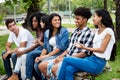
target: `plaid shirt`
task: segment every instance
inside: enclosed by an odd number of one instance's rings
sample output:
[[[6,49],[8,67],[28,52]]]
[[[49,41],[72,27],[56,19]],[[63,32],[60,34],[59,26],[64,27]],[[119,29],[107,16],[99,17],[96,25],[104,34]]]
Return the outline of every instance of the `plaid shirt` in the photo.
[[[88,47],[92,47],[92,42],[94,35],[92,31],[87,27],[85,27],[81,30],[78,29],[78,28],[72,33],[69,45],[68,49],[67,49],[69,53],[69,55],[76,54],[82,52],[87,53],[85,54],[90,55],[90,51],[78,48],[73,45],[75,43],[79,43],[83,44]],[[67,54],[67,56],[68,56],[68,55]]]

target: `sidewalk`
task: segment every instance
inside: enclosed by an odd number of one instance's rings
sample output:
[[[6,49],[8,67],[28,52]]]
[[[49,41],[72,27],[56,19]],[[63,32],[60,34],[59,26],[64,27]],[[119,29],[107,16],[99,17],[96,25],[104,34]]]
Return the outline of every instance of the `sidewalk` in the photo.
[[[10,31],[4,26],[0,26],[0,36],[7,34],[9,34]]]

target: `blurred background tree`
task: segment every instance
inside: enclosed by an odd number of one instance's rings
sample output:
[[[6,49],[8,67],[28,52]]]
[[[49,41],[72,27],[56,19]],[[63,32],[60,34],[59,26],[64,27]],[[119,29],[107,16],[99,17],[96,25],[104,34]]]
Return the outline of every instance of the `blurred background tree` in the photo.
[[[6,15],[11,15],[15,14],[12,12],[15,12],[14,9],[16,6],[16,14],[19,15],[17,14],[22,14],[24,13],[26,17],[25,18],[24,22],[25,26],[25,28],[29,28],[28,22],[29,24],[28,20],[31,14],[37,12],[43,12],[48,14],[54,12],[61,13],[62,11],[65,15],[65,12],[69,14],[69,9],[72,13],[71,12],[71,16],[73,12],[77,7],[82,6],[86,7],[91,8],[91,11],[94,12],[94,10],[104,8],[106,9],[111,13],[116,15],[116,28],[117,38],[120,39],[120,32],[119,34],[120,30],[119,31],[120,23],[120,8],[119,10],[120,6],[120,0],[11,0],[5,0],[5,3],[0,3],[0,22],[2,22],[6,17]],[[48,1],[49,1],[49,5],[48,2]]]

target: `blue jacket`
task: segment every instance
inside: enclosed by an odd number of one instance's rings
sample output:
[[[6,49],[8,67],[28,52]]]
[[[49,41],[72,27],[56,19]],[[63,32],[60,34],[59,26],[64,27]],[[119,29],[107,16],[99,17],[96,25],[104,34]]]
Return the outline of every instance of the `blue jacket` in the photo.
[[[59,55],[67,49],[69,43],[68,38],[69,40],[69,34],[67,29],[62,27],[60,31],[60,33],[58,33],[55,35],[57,48],[61,49],[60,50],[60,52],[55,55]],[[49,30],[47,30],[44,35],[44,44],[43,48],[47,50],[47,53],[51,52],[53,50],[51,45],[49,43]]]

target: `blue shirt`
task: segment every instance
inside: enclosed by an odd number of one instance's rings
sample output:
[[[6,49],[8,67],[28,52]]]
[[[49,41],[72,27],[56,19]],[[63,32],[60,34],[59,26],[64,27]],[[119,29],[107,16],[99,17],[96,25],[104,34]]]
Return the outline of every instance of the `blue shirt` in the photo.
[[[61,49],[60,50],[60,52],[55,55],[59,55],[67,49],[69,43],[68,38],[69,40],[69,34],[67,29],[62,27],[59,34],[58,32],[55,36],[57,48]],[[53,49],[53,48],[49,43],[49,30],[47,30],[44,35],[44,44],[43,48],[47,50],[47,53],[51,52]]]

